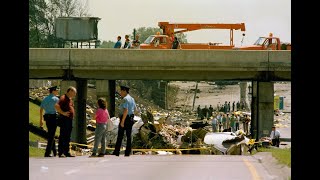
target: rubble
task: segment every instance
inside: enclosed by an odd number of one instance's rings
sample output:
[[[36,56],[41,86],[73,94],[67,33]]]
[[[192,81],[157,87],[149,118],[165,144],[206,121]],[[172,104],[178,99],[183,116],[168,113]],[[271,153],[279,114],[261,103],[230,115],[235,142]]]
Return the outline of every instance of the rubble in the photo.
[[[212,133],[212,128],[209,120],[198,120],[196,112],[192,111],[167,110],[153,109],[151,107],[140,104],[138,105],[141,110],[141,115],[133,117],[135,122],[132,128],[132,148],[139,149],[190,149],[188,150],[179,150],[171,152],[165,151],[135,152],[135,154],[148,154],[169,155],[174,153],[179,154],[186,154],[190,153],[197,154],[246,154],[247,152],[249,139],[240,131],[235,133],[229,132],[222,132]],[[95,131],[95,121],[93,119],[96,106],[94,101],[92,99],[86,106],[87,129],[90,131]],[[108,147],[112,147],[116,143],[119,121],[119,117],[112,117],[111,120],[114,125],[112,131],[107,132]],[[275,115],[274,123],[276,127],[287,127],[286,123],[291,119],[289,114],[278,111]],[[30,97],[42,99],[43,97],[48,95],[47,87],[31,89],[29,91]],[[240,115],[242,121],[244,113],[251,116],[251,113],[243,111],[236,111],[235,113]],[[123,146],[126,144],[126,137],[124,137]],[[116,99],[116,103],[120,99]]]

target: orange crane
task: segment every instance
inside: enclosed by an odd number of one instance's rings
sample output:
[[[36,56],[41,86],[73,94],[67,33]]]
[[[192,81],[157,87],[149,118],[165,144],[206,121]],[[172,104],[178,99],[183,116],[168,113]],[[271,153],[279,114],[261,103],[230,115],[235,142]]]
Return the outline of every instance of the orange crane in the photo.
[[[230,45],[219,45],[222,43],[181,43],[181,49],[231,49],[234,47],[233,38],[233,30],[238,30],[245,31],[245,24],[243,23],[234,24],[212,23],[207,24],[193,23],[176,23],[162,22],[158,22],[158,26],[162,29],[163,33],[162,35],[158,34],[149,36],[144,43],[140,45],[140,49],[171,49],[173,40],[174,34],[203,29],[226,29],[230,30]],[[177,29],[183,29],[181,30],[174,31]]]

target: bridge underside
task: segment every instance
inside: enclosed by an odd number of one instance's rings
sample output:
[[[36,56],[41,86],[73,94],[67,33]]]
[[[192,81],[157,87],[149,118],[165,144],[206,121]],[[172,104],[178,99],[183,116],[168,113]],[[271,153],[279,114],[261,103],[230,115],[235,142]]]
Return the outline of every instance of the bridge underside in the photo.
[[[166,70],[106,70],[82,70],[78,69],[70,70],[51,70],[45,70],[37,69],[29,72],[29,79],[76,79],[80,78],[83,79],[116,80],[120,79],[125,80],[173,80],[194,81],[203,80],[207,81],[226,80],[233,80],[246,81],[250,80],[269,81],[291,81],[291,72],[269,72],[261,71],[263,72],[251,71],[238,71],[234,72],[226,71],[220,71],[198,70],[182,70],[178,71]]]

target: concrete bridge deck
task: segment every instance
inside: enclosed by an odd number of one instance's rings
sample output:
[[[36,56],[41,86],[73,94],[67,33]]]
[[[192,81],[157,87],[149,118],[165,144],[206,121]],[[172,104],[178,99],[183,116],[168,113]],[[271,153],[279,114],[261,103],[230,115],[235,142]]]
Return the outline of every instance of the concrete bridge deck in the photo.
[[[29,48],[29,79],[48,79],[52,78],[71,79],[75,78],[117,80],[118,79],[138,80],[142,79],[147,80],[157,79],[162,80],[258,80],[287,81],[291,80],[291,51],[253,51],[223,50],[144,50],[104,49],[77,49],[71,48],[67,49],[57,48]]]

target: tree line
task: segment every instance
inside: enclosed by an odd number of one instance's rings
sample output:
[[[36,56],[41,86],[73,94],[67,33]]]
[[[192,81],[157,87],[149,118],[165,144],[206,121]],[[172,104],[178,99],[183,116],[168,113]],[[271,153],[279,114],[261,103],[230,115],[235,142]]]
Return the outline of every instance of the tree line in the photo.
[[[55,18],[60,17],[82,17],[89,16],[87,7],[87,0],[84,4],[83,1],[77,0],[29,0],[29,48],[53,48],[57,47],[61,40],[55,37],[54,31],[55,23]]]

